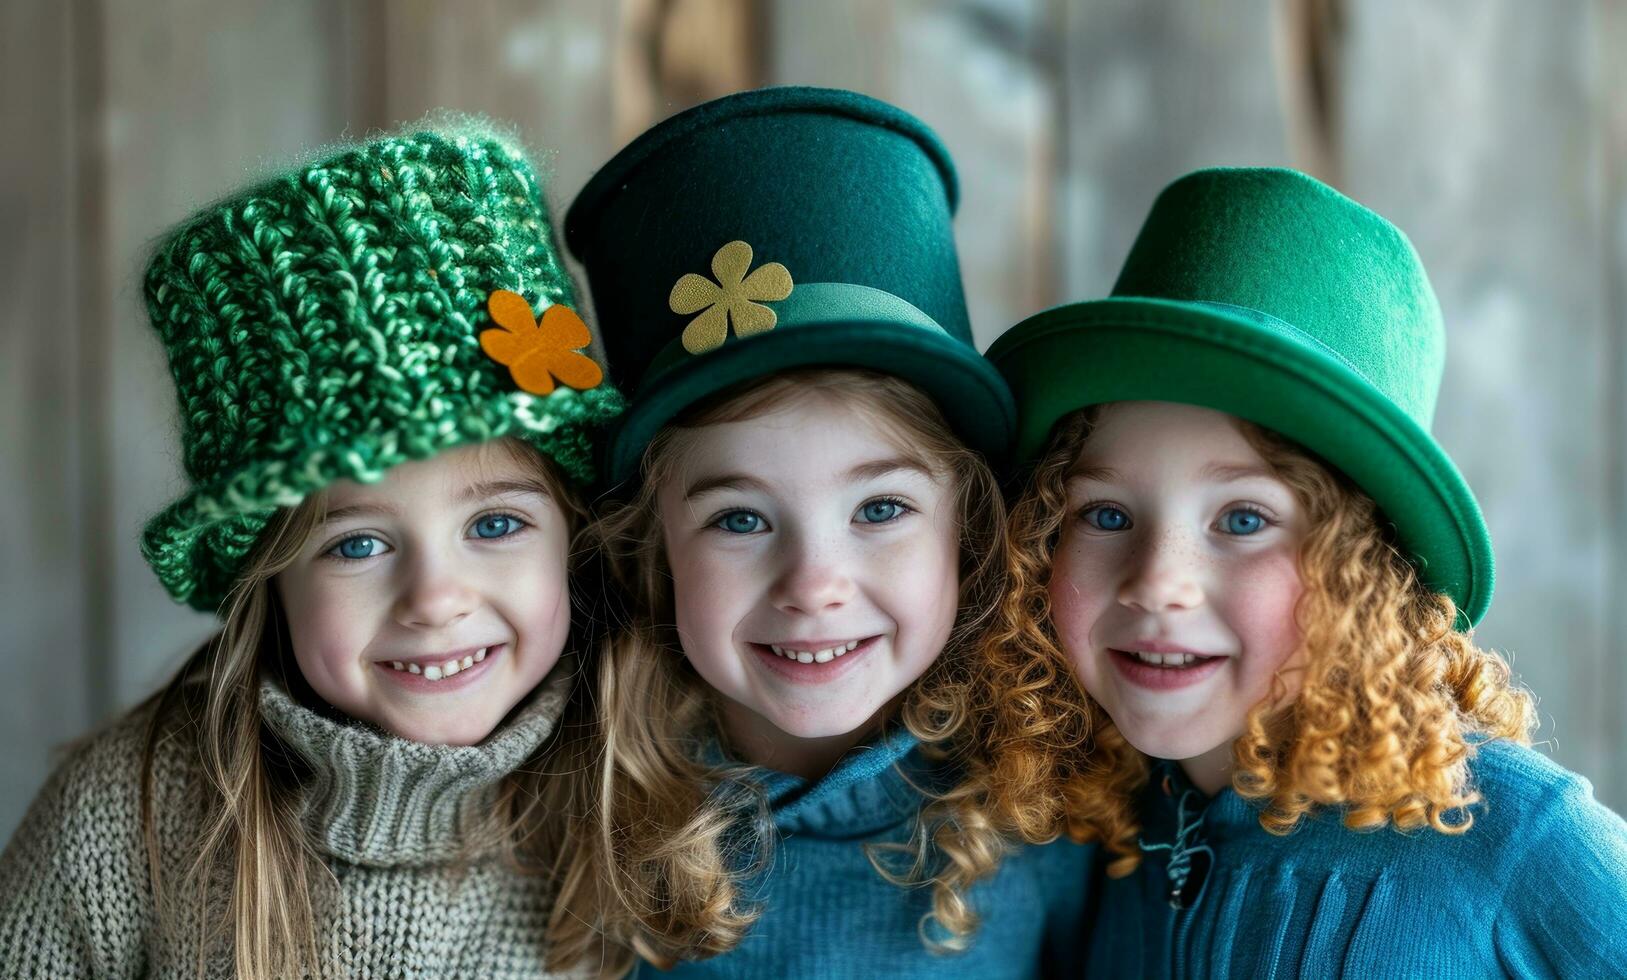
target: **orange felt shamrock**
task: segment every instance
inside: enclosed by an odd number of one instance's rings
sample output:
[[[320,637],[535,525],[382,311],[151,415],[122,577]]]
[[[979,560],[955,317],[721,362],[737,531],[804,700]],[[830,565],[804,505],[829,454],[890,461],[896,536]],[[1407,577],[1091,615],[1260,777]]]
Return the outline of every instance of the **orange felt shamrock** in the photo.
[[[577,351],[591,343],[591,333],[580,317],[569,307],[556,303],[545,310],[540,321],[536,320],[526,299],[515,292],[498,289],[488,297],[488,308],[493,320],[501,329],[482,330],[479,340],[485,353],[499,363],[508,366],[515,383],[523,390],[541,396],[554,391],[555,381],[579,390],[592,389],[603,381],[602,369],[595,362]]]

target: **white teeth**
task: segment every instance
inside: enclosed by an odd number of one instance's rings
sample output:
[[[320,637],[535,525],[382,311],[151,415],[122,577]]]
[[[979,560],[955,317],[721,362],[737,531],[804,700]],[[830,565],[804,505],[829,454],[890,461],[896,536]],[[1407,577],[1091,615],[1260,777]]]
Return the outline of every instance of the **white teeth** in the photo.
[[[1185,653],[1174,653],[1164,654],[1135,651],[1129,651],[1135,658],[1144,663],[1161,666],[1187,666],[1199,659],[1196,655]]]
[[[770,645],[770,649],[779,656],[802,663],[827,663],[834,659],[838,658],[855,649],[861,641],[855,640],[835,646],[815,651],[800,651],[786,648],[776,645]]]
[[[478,649],[474,654],[448,660],[443,663],[421,667],[419,664],[399,661],[390,661],[389,664],[394,670],[423,675],[427,679],[433,681],[452,676],[462,671],[470,669],[477,663],[485,661],[490,647]]]

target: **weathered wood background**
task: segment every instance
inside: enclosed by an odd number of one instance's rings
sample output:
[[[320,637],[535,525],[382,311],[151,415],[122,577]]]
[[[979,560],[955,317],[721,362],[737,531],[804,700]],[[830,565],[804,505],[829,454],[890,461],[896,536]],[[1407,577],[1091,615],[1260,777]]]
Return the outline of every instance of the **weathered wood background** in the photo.
[[[1627,612],[1627,112],[1627,11],[1620,0],[1245,0],[1146,3],[1142,0],[760,0],[264,0],[21,0],[0,5],[0,253],[0,611],[7,627],[0,643],[0,839],[9,833],[47,772],[52,749],[150,692],[212,624],[169,603],[136,551],[140,523],[180,490],[171,393],[161,354],[139,308],[139,275],[147,244],[170,223],[305,148],[411,120],[440,105],[515,121],[535,147],[550,149],[555,204],[565,204],[597,165],[649,123],[703,99],[768,82],[852,87],[903,105],[938,129],[959,163],[965,193],[957,229],[974,322],[983,346],[1020,317],[1058,301],[1104,294],[1156,189],[1181,172],[1211,164],[1293,164],[1323,176],[1400,224],[1420,249],[1446,310],[1451,354],[1435,431],[1478,490],[1495,538],[1500,582],[1480,640],[1511,654],[1523,680],[1540,695],[1547,750],[1594,781],[1604,801],[1627,810],[1627,673],[1620,648]]]

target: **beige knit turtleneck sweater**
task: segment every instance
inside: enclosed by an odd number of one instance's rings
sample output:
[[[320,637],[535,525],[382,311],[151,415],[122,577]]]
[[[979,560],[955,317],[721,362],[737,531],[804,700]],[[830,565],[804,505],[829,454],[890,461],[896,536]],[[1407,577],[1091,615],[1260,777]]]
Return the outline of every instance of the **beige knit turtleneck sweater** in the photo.
[[[549,895],[544,879],[516,872],[494,855],[462,859],[466,842],[477,856],[482,847],[460,833],[490,807],[500,780],[525,762],[554,730],[574,673],[564,662],[515,716],[478,747],[431,746],[399,739],[359,725],[332,721],[298,704],[278,684],[264,683],[260,703],[266,723],[314,772],[303,793],[304,826],[338,888],[317,904],[319,952],[327,959],[324,975],[364,978],[542,977]],[[53,774],[0,858],[0,977],[197,977],[197,935],[206,914],[220,915],[172,886],[188,868],[204,809],[204,786],[198,765],[173,738],[160,745],[154,768],[156,821],[166,885],[178,904],[172,928],[159,929],[140,826],[141,756],[146,718],[131,715],[79,746]],[[232,975],[231,951],[222,946],[205,951],[204,976]],[[216,888],[210,904],[225,902],[225,889]]]

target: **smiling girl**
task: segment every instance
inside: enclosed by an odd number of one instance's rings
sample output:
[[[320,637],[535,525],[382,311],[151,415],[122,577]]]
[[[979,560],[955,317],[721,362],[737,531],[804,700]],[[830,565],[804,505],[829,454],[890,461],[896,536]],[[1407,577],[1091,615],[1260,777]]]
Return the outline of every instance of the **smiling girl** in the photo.
[[[1309,526],[1306,511],[1249,439],[1262,437],[1215,410],[1173,403],[1132,401],[1105,405],[1078,422],[1089,429],[1064,476],[1069,512],[1051,557],[1050,595],[1053,624],[1063,643],[1099,652],[1073,661],[1080,682],[1133,745],[1149,756],[1181,760],[1184,772],[1201,791],[1212,796],[1229,782],[1232,743],[1247,712],[1272,694],[1273,680],[1282,675],[1285,695],[1292,696],[1303,671],[1284,669],[1299,643],[1293,609],[1303,591],[1296,565]]]
[[[550,822],[531,816],[547,782],[539,760],[565,704],[575,669],[561,661],[572,626],[567,554],[583,512],[576,485],[592,476],[590,431],[619,411],[619,398],[580,353],[589,337],[566,305],[573,289],[556,255],[537,177],[517,148],[481,123],[451,121],[447,130],[388,137],[343,150],[225,200],[180,227],[160,244],[146,274],[147,308],[167,350],[179,397],[189,492],[148,524],[143,550],[175,598],[220,614],[224,625],[160,693],[79,746],[48,783],[0,860],[0,955],[6,976],[288,977],[538,976],[546,954]]]
[[[677,116],[636,140],[593,179],[567,215],[567,238],[589,271],[612,365],[638,394],[609,446],[611,479],[627,482],[627,497],[592,528],[627,599],[599,659],[595,740],[583,747],[571,868],[552,924],[559,959],[619,975],[645,961],[683,975],[931,977],[946,969],[980,977],[1023,977],[1068,964],[1083,900],[1088,850],[1071,844],[1011,854],[980,811],[977,784],[949,756],[968,711],[958,696],[973,639],[1005,582],[1001,491],[979,451],[1002,451],[1010,430],[1009,392],[972,346],[949,223],[957,192],[947,154],[924,125],[894,108],[851,93],[789,88],[733,96]]]
[[[1491,601],[1491,543],[1469,488],[1428,432],[1444,358],[1439,308],[1413,248],[1390,223],[1312,179],[1287,170],[1214,170],[1184,177],[1160,195],[1110,299],[1043,312],[1011,330],[989,352],[1018,395],[1020,452],[1034,464],[1010,523],[1021,574],[1002,612],[1002,641],[986,648],[991,704],[1012,706],[988,719],[983,766],[1010,776],[996,785],[998,821],[1037,841],[1065,832],[1105,843],[1108,879],[1098,883],[1088,970],[1098,976],[1615,976],[1627,956],[1627,825],[1593,799],[1589,783],[1529,748],[1534,706],[1497,654],[1477,648],[1467,631]]]
[[[956,495],[958,485],[980,481],[984,498],[993,486],[969,451],[959,449],[924,397],[884,376],[830,371],[782,376],[747,393],[756,410],[730,398],[713,417],[732,421],[678,423],[650,460],[661,467],[646,484],[655,492],[650,507],[672,582],[672,618],[688,661],[719,698],[723,728],[743,756],[780,771],[816,779],[868,733],[892,699],[928,670],[948,641],[959,603],[961,528],[969,523]]]
[[[572,623],[565,560],[573,526],[580,519],[581,507],[556,468],[516,439],[447,449],[429,460],[398,464],[371,485],[341,479],[289,516],[305,540],[271,580],[301,685],[342,714],[417,743],[473,746],[487,737],[509,711],[547,676],[559,659]]]

